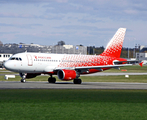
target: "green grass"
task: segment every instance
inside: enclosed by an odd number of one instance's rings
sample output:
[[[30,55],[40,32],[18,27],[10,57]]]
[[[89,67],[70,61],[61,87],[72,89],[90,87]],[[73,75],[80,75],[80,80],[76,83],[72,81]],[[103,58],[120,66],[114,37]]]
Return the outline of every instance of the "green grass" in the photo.
[[[79,77],[81,78],[83,82],[130,82],[143,83],[147,83],[147,75],[129,75],[129,78],[126,78],[125,75],[120,75],[118,76],[83,76]]]
[[[147,65],[145,65],[142,67],[138,65],[132,65],[134,66],[130,66],[120,67],[120,70],[114,69],[113,68],[105,71],[103,72],[115,72],[113,73],[117,72],[128,73],[133,73],[131,72],[135,73],[133,72],[138,73],[147,72]],[[126,71],[121,71],[123,70],[128,70]]]
[[[24,119],[31,120],[39,120],[43,119],[52,120],[108,120],[146,120],[147,118],[147,91],[145,90],[61,90],[39,89],[6,89],[8,90],[2,89],[4,90],[0,90],[0,120],[26,120]]]
[[[147,83],[147,75],[129,75],[129,78],[126,78],[125,75],[121,75],[119,76],[83,76],[79,77],[81,78],[83,82],[130,82],[143,83]],[[27,81],[48,81],[48,77],[50,76],[37,76],[36,78],[28,79],[25,80]],[[16,76],[16,78],[10,78],[7,80],[4,79],[4,76],[0,76],[0,81],[20,81],[21,79],[21,77],[20,76]],[[57,81],[57,82],[61,82],[61,80],[59,80],[57,76],[55,76]],[[70,82],[72,82],[71,80]]]

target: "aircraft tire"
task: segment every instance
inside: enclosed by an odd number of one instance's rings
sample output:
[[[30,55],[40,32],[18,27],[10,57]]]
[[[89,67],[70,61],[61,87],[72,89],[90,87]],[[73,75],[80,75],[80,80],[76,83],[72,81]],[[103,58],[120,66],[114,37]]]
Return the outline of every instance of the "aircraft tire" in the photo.
[[[74,81],[74,84],[81,84],[82,82],[82,80],[80,79],[74,79],[73,83]]]
[[[25,79],[21,79],[21,82],[24,83],[27,81]]]
[[[54,77],[49,77],[48,80],[49,83],[55,83],[56,82],[56,78]]]

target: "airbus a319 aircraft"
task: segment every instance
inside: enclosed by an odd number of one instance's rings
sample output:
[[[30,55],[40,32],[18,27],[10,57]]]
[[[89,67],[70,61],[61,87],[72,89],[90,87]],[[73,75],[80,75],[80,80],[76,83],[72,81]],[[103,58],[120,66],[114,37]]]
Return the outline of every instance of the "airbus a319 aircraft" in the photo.
[[[79,78],[81,74],[87,74],[99,72],[110,69],[110,68],[114,68],[118,69],[120,67],[129,65],[131,64],[127,64],[127,60],[120,57],[121,52],[124,38],[125,36],[126,28],[119,28],[108,44],[106,48],[103,53],[99,55],[95,55],[67,54],[59,54],[39,53],[30,53],[32,52],[19,53],[12,56],[9,60],[4,63],[4,67],[8,70],[15,72],[18,72],[21,77],[21,82],[26,82],[26,79],[35,77],[42,74],[47,74],[51,76],[48,78],[48,82],[51,83],[56,83],[56,78],[52,75],[57,75],[59,79],[66,81],[73,80],[74,84],[81,84],[82,80],[80,79]]]

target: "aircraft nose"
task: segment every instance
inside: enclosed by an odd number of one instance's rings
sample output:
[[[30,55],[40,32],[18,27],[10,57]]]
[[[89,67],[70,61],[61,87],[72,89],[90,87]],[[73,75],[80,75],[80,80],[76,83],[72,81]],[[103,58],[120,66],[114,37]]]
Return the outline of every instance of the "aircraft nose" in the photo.
[[[3,63],[5,69],[10,70],[11,69],[11,65],[7,60],[5,63],[4,61],[4,65]]]
[[[6,63],[5,61],[3,65],[6,70],[8,65],[7,63],[7,61]]]

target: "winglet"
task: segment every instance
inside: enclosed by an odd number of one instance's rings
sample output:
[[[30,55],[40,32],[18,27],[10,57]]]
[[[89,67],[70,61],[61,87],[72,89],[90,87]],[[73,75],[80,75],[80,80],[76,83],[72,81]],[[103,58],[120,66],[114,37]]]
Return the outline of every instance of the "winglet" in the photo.
[[[124,38],[125,36],[126,28],[119,28],[113,37],[108,44],[105,50],[101,55],[102,56],[106,56],[115,57],[119,58],[121,54],[122,47]]]

